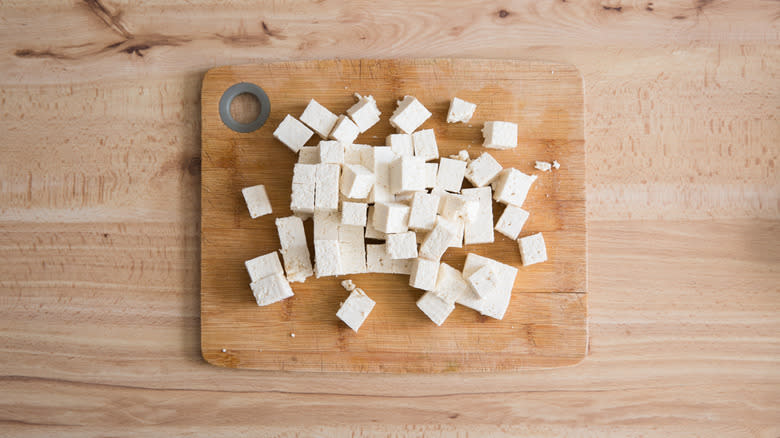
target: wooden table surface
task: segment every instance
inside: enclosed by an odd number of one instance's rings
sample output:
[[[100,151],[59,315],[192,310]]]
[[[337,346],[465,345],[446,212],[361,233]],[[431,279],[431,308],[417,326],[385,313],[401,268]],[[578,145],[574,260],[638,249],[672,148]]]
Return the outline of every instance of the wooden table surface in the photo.
[[[411,436],[612,435],[780,436],[780,161],[780,5],[776,1],[660,0],[465,2],[372,5],[368,2],[258,2],[243,0],[217,5],[172,0],[55,2],[36,0],[0,2],[0,436],[317,436],[374,435]],[[588,358],[576,367],[505,374],[382,375],[256,372],[216,368],[201,360],[199,344],[199,231],[200,81],[207,68],[225,64],[332,57],[497,57],[574,63],[584,76],[587,167],[590,345]]]

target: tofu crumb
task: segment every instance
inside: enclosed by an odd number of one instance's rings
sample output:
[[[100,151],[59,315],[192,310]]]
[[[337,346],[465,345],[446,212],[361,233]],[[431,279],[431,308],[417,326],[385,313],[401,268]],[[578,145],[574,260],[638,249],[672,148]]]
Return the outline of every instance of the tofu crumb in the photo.
[[[347,279],[343,281],[342,280],[341,285],[346,291],[351,292],[355,290],[356,289],[356,285],[354,283],[351,279]]]
[[[296,334],[295,336],[295,333],[291,333],[290,336],[293,338],[295,338]]]
[[[536,161],[535,164],[535,169],[540,170],[546,172],[551,170],[552,166],[552,164],[548,162],[544,161]]]
[[[562,166],[560,164],[557,160],[553,160],[552,165],[553,168],[557,170],[558,169]]]
[[[226,353],[226,349],[223,348],[221,351],[223,352],[221,353]]]

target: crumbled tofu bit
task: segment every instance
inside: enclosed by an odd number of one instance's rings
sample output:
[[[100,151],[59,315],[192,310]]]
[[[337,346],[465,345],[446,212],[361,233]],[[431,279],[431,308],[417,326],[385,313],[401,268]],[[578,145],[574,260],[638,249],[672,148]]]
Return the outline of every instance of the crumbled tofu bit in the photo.
[[[414,154],[412,139],[411,135],[407,134],[391,134],[386,137],[386,143],[397,156],[413,156]]]
[[[406,192],[422,191],[425,190],[425,163],[421,158],[403,156],[394,160],[390,165],[390,188],[392,193],[396,194]]]
[[[477,105],[455,97],[454,97],[451,102],[447,117],[447,123],[455,123],[459,122],[466,123],[470,120],[473,115]]]
[[[300,120],[307,125],[323,139],[327,138],[337,121],[337,116],[326,108],[313,99],[311,99],[304,111],[300,116]]]
[[[457,235],[457,230],[453,229],[443,222],[438,220],[434,227],[425,238],[419,249],[419,257],[436,261],[440,260],[442,256],[450,245]]]
[[[301,218],[293,216],[282,218],[277,218],[275,222],[276,224],[281,245],[281,253],[288,282],[304,282],[306,278],[312,276],[313,272],[310,255],[307,247],[306,238]]]
[[[518,207],[511,205],[507,205],[495,226],[495,230],[513,240],[516,240],[529,216],[528,212]]]
[[[265,306],[288,298],[294,295],[289,283],[282,273],[277,272],[252,283],[250,285],[258,306]]]
[[[320,158],[319,146],[303,146],[298,153],[298,164],[318,164]]]
[[[484,138],[483,147],[495,149],[509,149],[517,147],[518,129],[518,125],[512,122],[493,121],[489,122],[485,122],[484,126],[482,130]]]
[[[322,163],[316,165],[315,200],[315,211],[333,211],[338,210],[339,194],[339,184],[340,166],[337,164],[330,164]]]
[[[409,134],[413,132],[429,118],[432,114],[413,96],[405,96],[403,100],[397,102],[397,107],[389,120],[390,124],[404,133]]]
[[[562,166],[560,164],[557,160],[553,160],[552,165],[553,168],[557,170],[558,169]]]
[[[342,273],[346,275],[366,273],[366,254],[364,232],[364,227],[351,225],[340,225],[338,234],[342,268]]]
[[[295,338],[296,334],[295,336],[295,333],[291,333],[290,336],[293,338]]]
[[[367,239],[386,240],[386,234],[377,230],[373,225],[374,221],[375,209],[374,205],[370,205],[368,209],[367,220],[365,231],[365,238]]]
[[[439,267],[439,262],[420,258],[418,258],[413,261],[410,276],[409,285],[416,288],[430,291],[435,288]]]
[[[346,291],[351,292],[355,290],[356,289],[356,285],[354,283],[351,279],[346,279],[341,282],[341,285]]]
[[[462,182],[464,177],[466,166],[466,162],[447,158],[441,158],[439,164],[437,179],[437,186],[447,191],[457,193],[461,191]]]
[[[343,164],[344,160],[344,147],[340,142],[333,140],[321,140],[318,145],[319,153],[319,163]]]
[[[467,210],[470,201],[476,201],[478,204],[477,217],[465,222],[464,243],[468,245],[471,244],[490,243],[494,242],[493,219],[492,199],[491,201],[492,190],[490,186],[465,189],[462,192],[464,197],[467,201]]]
[[[321,211],[314,214],[313,225],[314,230],[313,235],[314,240],[338,240],[339,238],[340,215],[338,211]]]
[[[311,137],[315,133],[292,116],[288,114],[283,120],[273,133],[273,137],[275,138],[284,144],[291,150],[297,153]]]
[[[357,288],[350,293],[346,301],[343,302],[336,315],[340,319],[353,330],[357,332],[376,304],[372,299],[368,297],[362,289]]]
[[[438,326],[441,326],[454,309],[455,305],[447,302],[433,292],[426,292],[416,303],[417,307],[430,319]]]
[[[473,253],[468,253],[466,259],[463,271],[463,276],[467,278],[473,274],[480,268],[489,264],[497,274],[498,284],[496,290],[485,298],[481,298],[475,293],[470,291],[462,296],[455,302],[478,311],[483,315],[498,319],[502,319],[508,307],[518,270],[514,267]]]
[[[358,144],[344,144],[345,153],[344,160],[344,164],[362,164],[362,151],[372,147],[368,145]]]
[[[271,213],[272,211],[271,205],[266,192],[264,185],[258,185],[250,187],[242,189],[242,193],[247,205],[250,215],[252,219]]]
[[[361,150],[361,159],[360,164],[376,175],[376,184],[390,186],[390,165],[398,156],[390,147],[384,146],[378,146],[376,147],[371,147]]]
[[[343,172],[341,184],[341,193],[349,198],[358,199],[363,199],[367,198],[371,191],[376,180],[375,174],[361,165],[348,164],[343,166]]]
[[[464,235],[465,221],[463,218],[459,217],[452,219],[448,219],[440,215],[436,218],[437,224],[441,223],[445,226],[455,231],[455,234],[449,244],[449,248],[450,247],[462,248]]]
[[[465,173],[465,177],[470,183],[476,187],[483,187],[491,183],[499,175],[503,168],[489,153],[483,153],[480,157],[469,162]]]
[[[527,266],[543,262],[547,260],[546,246],[541,232],[518,239],[518,243],[523,266]]]
[[[352,144],[360,132],[357,126],[353,121],[343,114],[338,117],[335,125],[330,133],[329,138],[339,141],[345,144]]]
[[[374,99],[372,96],[361,96],[360,94],[354,93],[358,101],[346,111],[362,134],[374,125],[379,122],[381,113],[378,108]]]
[[[421,158],[425,161],[435,160],[439,158],[439,153],[434,131],[431,129],[427,129],[412,133],[412,138],[415,156]]]
[[[467,162],[471,159],[467,150],[461,150],[455,155],[450,155],[449,159],[450,158],[454,160],[458,160],[462,161]]]
[[[226,353],[226,349],[223,348],[221,351],[223,352],[221,353]]]
[[[291,198],[290,209],[297,214],[310,215],[314,213],[315,205],[315,189],[317,164],[295,164],[292,183]]]
[[[416,235],[413,231],[407,231],[409,232],[387,234],[387,251],[391,259],[411,259],[416,258],[418,254],[417,250]]]
[[[377,230],[387,234],[392,233],[399,233],[408,231],[408,222],[410,207],[406,205],[398,203],[377,203],[374,207],[374,216],[373,227]]]
[[[521,207],[525,200],[532,184],[537,179],[537,175],[527,175],[513,168],[509,168],[502,171],[495,183],[494,199],[499,202],[509,205],[509,204]]]
[[[385,203],[394,201],[394,196],[390,189],[389,185],[375,183],[375,184],[370,193],[368,199],[368,203]]]
[[[250,277],[250,282],[256,281],[273,274],[284,272],[276,250],[271,252],[254,258],[250,260],[245,261],[245,265]]]
[[[438,170],[439,166],[438,163],[425,163],[425,184],[426,188],[433,188],[436,186]]]
[[[314,240],[315,260],[315,272],[316,278],[327,276],[335,276],[342,275],[343,271],[339,242],[335,240]]]
[[[550,171],[552,167],[552,164],[548,162],[544,161],[535,161],[535,169],[542,171]]]
[[[346,202],[342,202],[341,223],[345,225],[365,226],[367,218],[367,209],[368,205],[366,203]]]
[[[415,192],[412,201],[409,217],[408,226],[414,230],[421,230],[425,231],[430,230],[434,227],[438,210],[440,200],[439,196],[434,195],[423,192]]]
[[[479,269],[467,278],[467,282],[471,288],[471,290],[481,298],[485,298],[495,292],[498,287],[498,282],[497,273],[493,270],[492,265],[485,265]]]

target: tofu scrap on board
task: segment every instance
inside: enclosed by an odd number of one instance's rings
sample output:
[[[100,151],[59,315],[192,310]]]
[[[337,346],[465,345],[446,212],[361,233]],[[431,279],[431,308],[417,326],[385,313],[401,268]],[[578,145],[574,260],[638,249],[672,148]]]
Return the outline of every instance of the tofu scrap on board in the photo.
[[[543,262],[547,260],[547,255],[545,243],[541,232],[518,239],[518,243],[523,266],[527,266]]]
[[[288,114],[282,121],[273,133],[273,136],[288,147],[293,152],[297,153],[311,137],[314,133],[314,132],[292,116]]]
[[[267,195],[266,190],[264,185],[257,185],[242,189],[242,193],[248,208],[250,215],[252,219],[265,215],[270,214],[272,211],[271,205]]]
[[[462,273],[465,278],[470,278],[473,274],[486,265],[490,265],[493,270],[496,274],[497,282],[497,286],[495,290],[484,298],[480,298],[476,293],[470,290],[459,297],[455,302],[478,311],[483,315],[496,319],[503,319],[511,298],[512,291],[518,270],[514,267],[486,257],[480,256],[474,253],[468,253],[466,259]]]
[[[414,96],[405,96],[403,100],[397,102],[397,107],[389,120],[390,124],[403,133],[411,134],[429,118],[433,114],[425,108]]]
[[[450,104],[447,116],[447,123],[455,123],[459,122],[464,123],[468,122],[472,117],[476,109],[477,105],[458,98],[459,97],[454,97]]]
[[[485,122],[482,132],[483,132],[484,140],[483,146],[487,148],[498,149],[511,149],[517,147],[518,125],[512,122],[498,121],[492,121],[490,122]]]
[[[244,262],[251,279],[250,287],[256,300],[257,306],[265,306],[282,300],[290,297],[294,295],[289,283],[285,278],[283,269],[277,251],[272,252]]]
[[[354,331],[357,332],[373,309],[376,303],[361,289],[353,286],[354,288],[347,299],[341,304],[339,309],[335,315]]]
[[[300,116],[300,120],[320,136],[321,138],[326,139],[329,135],[337,121],[338,117],[333,113],[313,99],[311,99],[304,111]]]
[[[276,219],[276,224],[281,245],[281,252],[288,281],[293,282],[305,282],[305,279],[313,275],[313,270],[309,251],[307,245],[302,219],[296,216],[288,216],[290,217]]]

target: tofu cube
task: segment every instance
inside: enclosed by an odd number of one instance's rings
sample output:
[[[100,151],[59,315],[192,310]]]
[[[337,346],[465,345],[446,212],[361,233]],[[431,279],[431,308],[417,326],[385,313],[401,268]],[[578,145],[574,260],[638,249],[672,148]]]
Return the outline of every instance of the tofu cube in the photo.
[[[360,164],[372,172],[376,175],[376,183],[387,186],[390,186],[390,165],[397,157],[390,147],[384,146],[370,147],[361,150],[361,159]]]
[[[412,259],[417,257],[418,253],[417,249],[416,236],[415,232],[409,231],[408,232],[388,234],[386,243],[387,247],[387,251],[391,259]]]
[[[295,214],[308,216],[314,213],[315,205],[315,190],[317,165],[313,164],[295,164],[292,183],[292,187],[290,208]]]
[[[495,230],[508,237],[513,240],[516,240],[529,216],[528,212],[518,207],[511,205],[507,205],[495,226]]]
[[[361,160],[362,151],[372,147],[368,145],[358,144],[342,144],[344,147],[344,164],[363,164]]]
[[[421,158],[425,161],[433,160],[439,158],[439,152],[433,129],[427,129],[412,133],[412,137],[415,156]]]
[[[335,240],[314,240],[315,260],[315,272],[316,278],[327,276],[335,276],[342,275],[343,271],[339,241]]]
[[[386,137],[386,143],[397,156],[414,156],[414,150],[411,135],[407,134],[391,134]]]
[[[368,197],[375,182],[375,174],[361,165],[354,165],[350,164],[344,165],[341,186],[341,193],[349,198],[356,199],[364,199]]]
[[[374,219],[373,224],[375,229],[387,234],[407,232],[408,228],[408,222],[410,207],[406,205],[398,203],[377,203],[374,207]]]
[[[360,132],[356,124],[345,115],[340,115],[337,120],[335,125],[330,133],[329,138],[339,141],[345,144],[352,144]]]
[[[467,201],[464,195],[447,193],[446,195],[442,196],[442,201],[444,204],[440,211],[441,216],[449,220],[465,219],[468,215],[467,206]]]
[[[465,123],[469,121],[473,115],[477,105],[455,97],[454,97],[451,102],[448,112],[447,119],[447,123],[455,123],[460,122]]]
[[[386,244],[366,244],[367,273],[393,273],[393,261],[387,252]]]
[[[541,232],[518,239],[518,243],[523,266],[527,266],[543,262],[547,260],[546,246]]]
[[[435,224],[439,206],[440,197],[422,192],[415,192],[413,196],[410,211],[408,225],[410,229],[427,231],[432,229]]]
[[[461,272],[446,263],[441,263],[438,270],[436,285],[433,292],[445,301],[454,304],[461,296],[470,292],[470,287],[464,278]]]
[[[476,217],[471,217],[471,213],[465,224],[464,235],[464,241],[466,245],[471,244],[490,243],[494,242],[493,215],[491,193],[491,186],[477,188],[463,189],[463,196],[466,200],[467,204],[466,209],[468,211],[472,202],[477,204],[477,212]]]
[[[410,276],[409,285],[416,288],[431,291],[435,288],[439,269],[439,262],[420,258],[418,258],[413,261]]]
[[[338,210],[339,198],[339,184],[340,166],[336,164],[321,163],[316,165],[315,198],[315,211],[333,211]]]
[[[250,214],[252,219],[271,213],[272,211],[271,205],[266,192],[264,185],[255,185],[257,186],[247,187],[241,190]]]
[[[359,288],[355,288],[350,294],[346,301],[342,303],[336,315],[340,319],[353,330],[357,332],[375,306],[375,301],[368,297],[363,290]]]
[[[358,226],[363,227],[366,225],[367,215],[367,209],[368,205],[365,203],[347,202],[343,202],[342,205],[341,220],[341,224]]]
[[[397,107],[389,120],[390,124],[402,132],[408,134],[412,133],[428,119],[432,115],[415,97],[409,96],[405,96],[403,100],[397,102]]]
[[[386,240],[386,234],[377,230],[373,225],[374,221],[375,211],[375,206],[371,204],[368,208],[367,219],[365,233],[364,238],[368,239]]]
[[[490,122],[485,122],[482,132],[484,137],[483,147],[495,149],[511,149],[517,147],[518,125],[512,122],[496,121],[492,121]]]
[[[463,276],[468,278],[485,265],[490,265],[493,270],[496,274],[498,281],[495,291],[484,298],[480,298],[477,294],[471,291],[461,297],[455,302],[478,311],[483,315],[498,319],[502,319],[508,307],[510,300],[514,283],[518,272],[517,268],[473,253],[468,253],[466,259],[463,270]]]
[[[406,192],[425,191],[425,164],[423,160],[418,157],[411,157],[403,156],[394,160],[390,165],[390,188],[392,193],[396,194]]]
[[[288,114],[283,120],[273,133],[273,137],[275,138],[284,144],[291,150],[297,153],[311,137],[314,133],[305,125],[290,115]]]
[[[250,277],[251,283],[276,273],[284,273],[277,251],[273,251],[267,254],[259,256],[245,262],[245,265]]]
[[[495,180],[503,169],[501,165],[488,153],[483,153],[480,157],[469,162],[465,173],[465,177],[470,183],[476,187],[483,187],[489,184]]]
[[[437,183],[437,177],[439,165],[438,163],[425,163],[425,184],[426,188],[434,188]]]
[[[343,164],[344,160],[344,147],[340,142],[332,140],[322,140],[319,144],[319,163]]]
[[[364,233],[364,227],[352,225],[340,225],[338,233],[339,247],[341,255],[342,274],[357,274],[366,272],[366,257]]]
[[[537,175],[527,175],[513,168],[509,168],[502,171],[495,183],[495,191],[493,196],[496,201],[509,205],[513,205],[517,207],[522,207],[532,184],[537,179]]]
[[[339,240],[340,214],[338,211],[321,211],[319,212],[315,212],[313,220],[313,229],[314,240]]]
[[[359,101],[347,110],[347,113],[358,128],[360,133],[364,133],[370,128],[379,122],[381,113],[378,108],[373,96],[362,96],[356,93],[355,95]]]
[[[394,202],[394,196],[390,189],[389,185],[386,185],[375,183],[371,191],[367,200],[369,204],[370,203],[376,204],[377,203],[383,203]]]
[[[303,146],[298,153],[298,164],[316,164],[320,163],[320,155],[319,146]]]
[[[498,281],[497,274],[493,269],[491,265],[485,265],[472,274],[467,278],[467,282],[471,288],[471,290],[481,298],[485,298],[495,292],[498,286]]]
[[[454,309],[455,305],[447,302],[433,292],[427,292],[418,299],[416,306],[438,326],[441,326]]]
[[[337,121],[337,116],[326,108],[313,99],[311,99],[304,111],[300,116],[300,120],[307,125],[323,139],[327,138]]]
[[[457,231],[444,222],[439,221],[423,240],[419,250],[419,256],[426,259],[436,261],[440,260],[442,256],[453,241],[457,235]]]
[[[282,218],[277,218],[275,222],[276,224],[281,246],[281,253],[288,282],[305,282],[306,278],[312,276],[313,272],[310,255],[306,242],[306,238],[301,218],[293,216]]]
[[[449,244],[449,248],[450,247],[462,248],[463,244],[465,227],[465,220],[459,217],[452,219],[448,219],[440,215],[436,218],[437,224],[440,223],[445,226],[455,231],[455,234]]]
[[[457,193],[461,191],[462,182],[464,177],[466,166],[466,162],[447,158],[441,158],[439,164],[437,179],[437,186],[447,191]]]
[[[288,298],[294,295],[289,283],[282,273],[277,272],[252,283],[250,285],[258,306],[265,306]]]

